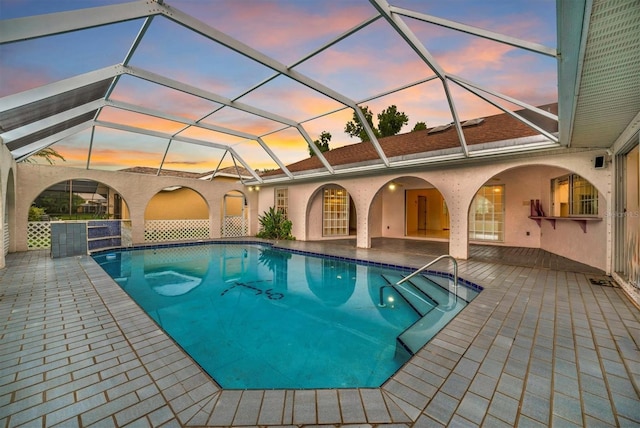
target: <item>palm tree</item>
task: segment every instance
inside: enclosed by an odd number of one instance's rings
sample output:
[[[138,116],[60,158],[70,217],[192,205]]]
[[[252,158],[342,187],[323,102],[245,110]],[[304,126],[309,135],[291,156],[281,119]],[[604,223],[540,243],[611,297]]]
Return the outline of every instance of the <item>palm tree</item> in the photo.
[[[64,157],[54,149],[50,147],[47,147],[33,154],[29,157],[22,161],[28,163],[33,163],[36,161],[32,157],[40,158],[45,160],[48,164],[53,165],[56,158],[62,160],[63,162],[66,161]]]

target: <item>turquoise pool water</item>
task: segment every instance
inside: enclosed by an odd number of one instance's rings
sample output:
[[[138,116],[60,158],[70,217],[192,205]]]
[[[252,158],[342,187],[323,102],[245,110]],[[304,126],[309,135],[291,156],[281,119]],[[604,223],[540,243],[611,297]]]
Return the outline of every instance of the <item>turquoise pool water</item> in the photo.
[[[379,305],[380,288],[401,277],[398,270],[334,259],[281,251],[262,245],[209,244],[178,247],[113,251],[92,256],[118,284],[206,371],[224,388],[237,389],[378,387],[399,369],[411,356],[412,341],[426,341],[466,305],[466,301],[449,294],[442,288],[418,299],[389,287],[383,289],[385,307]],[[437,325],[431,320],[445,320],[444,324]]]

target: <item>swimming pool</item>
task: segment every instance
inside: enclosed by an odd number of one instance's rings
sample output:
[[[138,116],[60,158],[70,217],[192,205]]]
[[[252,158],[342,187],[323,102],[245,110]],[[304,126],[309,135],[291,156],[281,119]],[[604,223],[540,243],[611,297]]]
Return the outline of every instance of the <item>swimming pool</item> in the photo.
[[[275,389],[378,387],[392,375],[422,346],[465,306],[478,292],[462,286],[462,297],[451,294],[433,280],[448,288],[449,278],[420,276],[410,293],[387,286],[403,277],[400,270],[377,265],[276,249],[267,244],[209,244],[111,251],[94,254],[94,258],[104,269],[221,387],[231,389]],[[379,306],[380,287],[383,287],[384,307]]]

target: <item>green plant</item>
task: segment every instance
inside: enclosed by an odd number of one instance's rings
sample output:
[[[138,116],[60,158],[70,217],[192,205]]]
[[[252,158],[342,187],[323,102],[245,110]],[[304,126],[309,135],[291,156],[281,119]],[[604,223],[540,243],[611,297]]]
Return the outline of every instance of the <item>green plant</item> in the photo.
[[[291,234],[292,222],[286,218],[285,214],[281,209],[276,210],[274,207],[270,207],[268,211],[265,211],[263,215],[259,217],[259,222],[261,226],[261,230],[256,236],[260,238],[271,239],[296,240]]]
[[[43,215],[44,216],[45,214],[45,209],[43,208],[38,207],[34,206],[30,206],[28,214],[28,221],[40,221]]]

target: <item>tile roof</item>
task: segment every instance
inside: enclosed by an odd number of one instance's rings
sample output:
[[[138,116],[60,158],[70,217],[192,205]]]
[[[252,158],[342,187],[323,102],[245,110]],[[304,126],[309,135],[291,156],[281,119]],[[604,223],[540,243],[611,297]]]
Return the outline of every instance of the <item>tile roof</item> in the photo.
[[[377,139],[387,158],[461,147],[455,127],[451,127],[444,131],[428,134],[432,129],[410,132]],[[463,128],[467,146],[538,135],[540,133],[522,122],[505,113],[486,117],[481,123]],[[333,149],[324,153],[326,160],[334,167],[342,165],[379,160],[376,150],[370,142],[362,142]],[[314,156],[286,166],[292,173],[323,168],[321,161]],[[517,111],[524,117],[551,132],[557,132],[557,122],[544,118],[537,114],[524,111]],[[538,107],[557,115],[557,103]],[[282,170],[278,169],[261,174],[265,177],[282,174]]]
[[[183,178],[200,179],[207,176],[209,176],[215,171],[208,171],[203,173],[199,173],[175,170],[161,169],[159,176],[169,176]],[[247,178],[252,176],[244,167],[238,167],[230,166],[231,167],[222,168],[217,171],[216,175],[223,175],[229,177],[238,177],[238,173]],[[121,172],[126,172],[151,175],[157,175],[158,171],[158,168],[137,166],[118,170]]]
[[[168,176],[184,178],[193,178],[198,179],[204,174],[200,173],[197,173],[182,171],[162,169],[160,172],[159,176]],[[121,172],[127,172],[141,174],[154,175],[158,175],[158,168],[137,166],[118,170]]]

